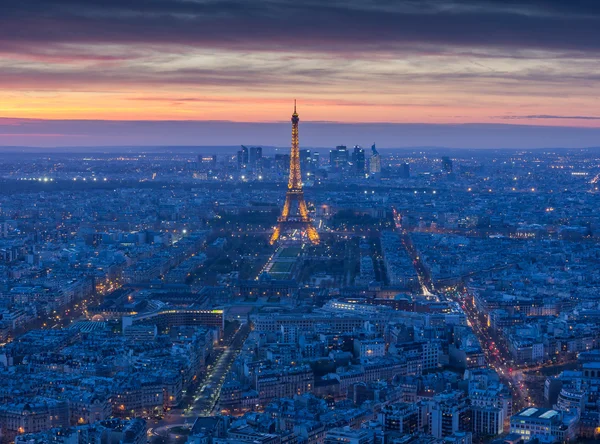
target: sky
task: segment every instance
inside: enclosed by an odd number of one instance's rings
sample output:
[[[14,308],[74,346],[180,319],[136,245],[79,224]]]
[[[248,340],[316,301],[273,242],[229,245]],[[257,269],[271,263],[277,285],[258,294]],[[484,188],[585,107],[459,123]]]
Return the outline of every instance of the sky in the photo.
[[[379,146],[519,147],[600,146],[600,3],[596,0],[309,0],[292,2],[288,0],[23,0],[0,3],[0,145],[63,146],[187,144],[198,145],[230,145],[244,143],[289,145],[289,120],[293,98],[298,99],[301,122],[301,143],[317,146],[378,142]]]

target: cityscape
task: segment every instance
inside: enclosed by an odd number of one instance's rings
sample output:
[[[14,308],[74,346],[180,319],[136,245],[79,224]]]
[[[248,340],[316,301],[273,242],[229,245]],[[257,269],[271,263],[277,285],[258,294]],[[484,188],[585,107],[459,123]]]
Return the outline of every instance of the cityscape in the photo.
[[[294,104],[290,151],[241,146],[237,151],[212,153],[209,149],[118,153],[3,154],[0,206],[1,305],[0,310],[0,429],[3,442],[19,443],[287,443],[326,444],[522,442],[562,442],[597,438],[600,431],[600,211],[600,150],[417,151],[338,146],[328,151],[301,149],[299,115]]]
[[[8,0],[0,2],[0,444],[600,444],[600,0],[581,0]]]

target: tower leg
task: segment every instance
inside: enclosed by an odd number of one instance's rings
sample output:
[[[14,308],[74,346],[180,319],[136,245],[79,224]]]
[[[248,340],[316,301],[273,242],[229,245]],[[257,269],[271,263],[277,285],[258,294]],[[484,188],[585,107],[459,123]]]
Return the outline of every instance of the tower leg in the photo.
[[[270,244],[273,245],[278,239],[280,235],[281,230],[279,225],[277,225],[270,239]]]
[[[273,244],[280,238],[282,231],[288,228],[287,223],[290,222],[295,226],[300,227],[305,231],[307,236],[311,243],[315,244],[319,244],[319,235],[312,223],[309,215],[307,206],[302,191],[287,192],[281,215],[278,219],[278,223],[274,230],[270,239],[270,243]],[[295,216],[290,220],[292,212],[292,204],[294,207],[295,211],[297,206],[297,213],[294,211]]]
[[[287,220],[288,217],[290,213],[291,205],[291,198],[290,194],[286,194],[286,197],[281,216],[280,220]]]
[[[308,237],[312,244],[317,245],[315,244],[319,244],[320,239],[319,238],[318,232],[316,231],[315,227],[308,223],[307,228],[307,233]]]
[[[309,222],[309,219],[307,206],[303,196],[302,195],[298,197],[298,209],[303,221],[308,222]]]

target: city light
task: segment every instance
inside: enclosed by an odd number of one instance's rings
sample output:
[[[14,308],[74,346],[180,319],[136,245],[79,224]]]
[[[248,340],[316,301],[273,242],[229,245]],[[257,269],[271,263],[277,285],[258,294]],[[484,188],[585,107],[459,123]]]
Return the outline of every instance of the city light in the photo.
[[[297,108],[291,116],[291,146],[211,146],[203,136],[187,146],[113,147],[10,152],[3,158],[0,193],[0,384],[5,401],[0,408],[1,436],[16,442],[96,441],[102,437],[128,442],[209,441],[372,444],[389,441],[468,444],[533,438],[546,443],[594,439],[595,395],[600,389],[599,273],[600,216],[597,212],[599,156],[594,149],[483,150],[436,148],[301,147]],[[301,132],[315,145],[321,123],[310,123]],[[368,140],[349,127],[337,136],[341,141]],[[418,137],[406,125],[404,145]],[[318,116],[309,97],[306,107],[312,120]],[[195,97],[176,106],[184,117],[189,115],[184,109]],[[346,105],[339,107],[338,119],[344,117]],[[383,139],[384,128],[371,134]],[[154,141],[154,122],[147,135]]]

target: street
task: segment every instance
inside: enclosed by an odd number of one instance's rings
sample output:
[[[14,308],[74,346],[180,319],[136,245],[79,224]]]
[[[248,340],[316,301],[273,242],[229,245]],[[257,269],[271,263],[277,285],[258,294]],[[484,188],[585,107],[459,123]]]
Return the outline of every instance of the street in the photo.
[[[207,373],[203,381],[199,384],[197,389],[193,395],[191,404],[183,409],[173,409],[166,414],[164,418],[156,423],[151,433],[155,435],[159,435],[161,430],[169,429],[179,425],[187,425],[191,427],[197,417],[202,416],[209,416],[215,413],[218,409],[218,403],[222,386],[233,363],[239,354],[250,330],[250,323],[243,323],[231,338],[228,345],[219,348],[215,362],[211,365],[209,365]]]
[[[450,299],[457,303],[461,307],[467,318],[467,322],[477,338],[485,356],[487,364],[497,372],[502,382],[510,388],[513,396],[513,409],[516,411],[531,404],[532,399],[522,371],[517,369],[510,363],[512,359],[508,350],[503,344],[497,344],[492,337],[492,333],[487,325],[483,324],[472,302],[472,297],[460,298],[450,295]],[[423,295],[430,297],[434,296],[433,285],[426,266],[422,262],[418,252],[414,246],[407,231],[401,225],[401,215],[394,210],[394,218],[397,230],[400,234],[406,250],[413,260],[413,265],[418,277],[422,290]],[[466,287],[462,287],[462,293],[467,294]]]
[[[467,317],[468,323],[477,337],[486,359],[487,364],[497,372],[502,382],[510,388],[513,396],[513,411],[517,411],[523,407],[531,405],[532,400],[522,371],[516,368],[512,363],[512,358],[508,350],[504,344],[497,343],[492,336],[491,329],[481,321],[481,319],[472,303],[473,297],[467,297],[461,300],[457,298],[450,298],[460,305]],[[462,289],[466,294],[466,288]]]

